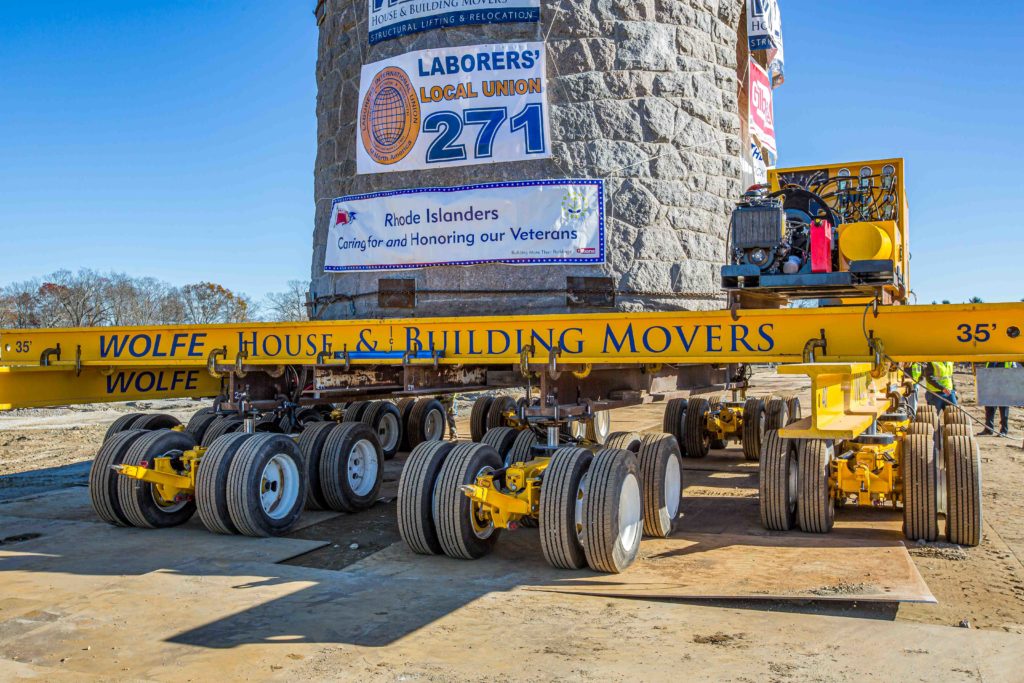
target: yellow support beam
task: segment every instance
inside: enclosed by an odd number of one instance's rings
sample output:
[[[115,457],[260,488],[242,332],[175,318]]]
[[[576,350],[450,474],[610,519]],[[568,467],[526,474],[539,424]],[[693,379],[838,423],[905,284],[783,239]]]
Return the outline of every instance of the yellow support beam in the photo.
[[[778,374],[806,375],[811,379],[812,415],[796,422],[778,431],[781,437],[799,439],[853,439],[865,432],[877,417],[891,410],[892,404],[885,391],[875,386],[875,380],[871,377],[872,365],[867,363],[809,363],[778,367]]]

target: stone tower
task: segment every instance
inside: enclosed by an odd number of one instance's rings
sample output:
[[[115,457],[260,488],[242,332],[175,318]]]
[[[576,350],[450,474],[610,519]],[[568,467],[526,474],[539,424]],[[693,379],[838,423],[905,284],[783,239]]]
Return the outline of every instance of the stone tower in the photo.
[[[746,59],[743,0],[541,0],[541,22],[500,24],[431,30],[370,45],[367,36],[367,0],[325,0],[319,11],[320,26],[317,83],[318,150],[315,172],[316,208],[311,290],[316,319],[720,308],[725,299],[719,294],[719,269],[725,258],[725,239],[731,207],[741,189],[741,122],[738,89]],[[403,188],[462,185],[467,183],[548,178],[604,178],[606,195],[607,261],[600,265],[520,266],[490,264],[467,267],[450,266],[391,272],[328,274],[323,271],[331,200],[344,195]],[[357,114],[361,65],[428,48],[540,40],[545,41],[553,158],[356,176]],[[387,296],[396,280],[402,280],[406,296]]]

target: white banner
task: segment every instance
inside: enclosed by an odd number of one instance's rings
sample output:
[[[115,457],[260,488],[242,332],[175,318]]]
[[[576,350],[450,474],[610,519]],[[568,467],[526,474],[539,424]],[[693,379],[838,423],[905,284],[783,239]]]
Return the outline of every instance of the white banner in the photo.
[[[362,174],[544,158],[551,157],[547,101],[545,48],[542,41],[436,49],[413,52],[362,66],[357,127],[357,174]]]
[[[538,22],[540,15],[540,0],[369,0],[369,41],[371,45],[383,41],[426,30],[476,24],[486,24],[516,22]]]
[[[605,253],[603,180],[575,179],[494,183],[455,187],[411,189],[342,197],[333,201],[324,271],[378,271],[446,265],[471,265],[492,262],[513,264],[604,263]]]

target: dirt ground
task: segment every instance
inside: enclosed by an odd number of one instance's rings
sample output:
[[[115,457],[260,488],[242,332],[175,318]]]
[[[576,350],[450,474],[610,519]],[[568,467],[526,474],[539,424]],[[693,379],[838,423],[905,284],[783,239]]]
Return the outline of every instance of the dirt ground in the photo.
[[[851,639],[869,638],[874,623],[939,626],[1024,635],[1024,502],[1018,494],[1024,487],[1024,410],[1012,411],[1010,439],[981,437],[984,479],[985,539],[979,548],[962,548],[945,544],[914,544],[909,550],[915,564],[937,600],[937,604],[812,601],[700,601],[685,605],[662,601],[607,599],[534,594],[516,606],[503,604],[499,593],[480,596],[473,605],[507,615],[532,605],[527,628],[516,640],[569,628],[572,637],[556,645],[521,644],[522,650],[538,656],[516,674],[497,678],[604,678],[669,677],[688,660],[726,662],[714,677],[735,680],[852,680],[838,673],[840,655],[825,655],[818,647],[813,618],[840,617],[841,622],[827,622]],[[0,415],[0,501],[83,483],[89,464],[109,423],[124,411],[168,411],[184,421],[199,405],[190,401],[165,401],[156,403],[80,406],[72,409],[22,410]],[[387,467],[380,503],[359,515],[341,515],[293,533],[294,539],[327,539],[331,544],[287,561],[296,570],[337,571],[364,560],[398,542],[394,500],[402,458]],[[433,651],[425,632],[406,636],[404,650],[373,649],[339,668],[330,646],[300,656],[281,671],[309,678],[359,678],[456,680],[458,666]],[[721,469],[701,472],[687,464],[684,498],[693,497],[757,498],[756,474],[733,447],[730,460],[717,457]],[[615,411],[613,430],[660,431],[662,406],[652,405]],[[797,379],[763,374],[754,377],[758,392],[800,395],[806,406],[806,386]],[[665,634],[663,619],[681,620],[685,641],[675,658],[656,668]],[[939,638],[945,631],[906,631],[902,645],[909,672],[918,671],[910,660],[929,651],[929,638]],[[773,628],[782,634],[760,675],[743,663]],[[996,669],[997,676],[967,667],[960,674],[954,665],[940,680],[1014,680],[1014,671]],[[977,420],[983,414],[973,401],[973,378],[966,373],[956,377],[963,404]],[[624,638],[640,651],[631,653],[648,668],[624,668],[613,663]],[[472,651],[473,630],[465,621],[445,627],[443,619],[437,629],[468,640],[460,647]],[[460,402],[460,432],[468,436],[469,402]],[[899,512],[866,511],[883,519],[899,519]],[[850,586],[861,581],[856,567],[850,567]],[[0,634],[7,623],[4,606],[0,604]],[[491,629],[485,618],[475,628]],[[574,664],[582,651],[592,654]],[[416,603],[404,607],[415,613]]]

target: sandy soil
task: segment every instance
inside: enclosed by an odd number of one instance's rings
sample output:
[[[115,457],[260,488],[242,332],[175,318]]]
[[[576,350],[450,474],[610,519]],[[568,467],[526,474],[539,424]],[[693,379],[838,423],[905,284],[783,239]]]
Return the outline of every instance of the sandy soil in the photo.
[[[916,564],[938,601],[937,605],[911,604],[863,607],[807,603],[797,609],[810,614],[846,614],[850,616],[949,626],[968,625],[973,628],[1024,634],[1024,503],[1018,494],[1024,487],[1024,451],[1021,447],[1021,435],[1024,430],[1024,410],[1014,410],[1011,423],[1012,440],[985,437],[980,440],[984,462],[985,540],[980,548],[966,549],[939,543],[915,546],[910,550]],[[170,412],[184,421],[199,405],[190,401],[165,401],[156,403],[80,406],[72,409],[22,410],[0,415],[0,500],[66,485],[81,485],[108,424],[120,414],[136,411]],[[291,561],[295,565],[332,570],[343,568],[399,540],[394,518],[394,496],[400,465],[396,462],[388,468],[382,502],[365,514],[345,515],[295,533],[296,538],[331,539],[332,545]],[[725,472],[718,478],[705,478],[686,495],[756,496],[748,481]],[[614,414],[613,429],[660,430],[662,407],[655,405],[621,410]],[[783,394],[805,394],[807,388],[792,378],[756,377],[757,388]],[[968,375],[956,376],[966,409],[979,420],[983,411],[973,403],[973,379]],[[730,603],[730,608],[763,612],[794,609],[783,605]],[[710,633],[702,644],[711,647],[737,647],[736,638]],[[460,431],[468,436],[469,403],[460,402]],[[857,567],[851,567],[850,584],[858,583]]]

